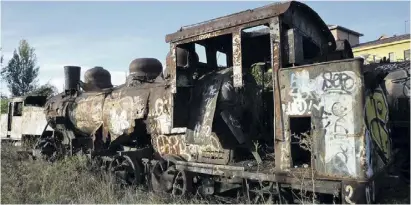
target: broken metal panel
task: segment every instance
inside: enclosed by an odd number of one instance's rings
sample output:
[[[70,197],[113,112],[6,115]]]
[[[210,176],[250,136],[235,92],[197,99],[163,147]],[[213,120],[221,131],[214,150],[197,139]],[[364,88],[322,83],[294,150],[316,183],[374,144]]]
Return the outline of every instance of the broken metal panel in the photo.
[[[218,95],[220,91],[223,76],[218,74],[210,74],[199,80],[197,85],[194,89],[193,95],[193,101],[191,104],[189,124],[188,126],[187,135],[189,143],[196,144],[208,144],[209,142],[206,138],[211,134],[212,130],[212,125],[215,113]]]
[[[191,113],[187,130],[187,142],[190,148],[198,157],[199,162],[221,163],[224,164],[228,162],[228,150],[223,149],[219,138],[213,131],[213,124],[218,98],[223,80],[229,80],[231,76],[231,69],[225,69],[225,70],[207,75],[200,79],[194,91],[193,101],[190,109]]]
[[[282,107],[285,131],[285,138],[291,137],[292,132],[286,124],[289,123],[289,117],[307,116],[311,116],[311,128],[314,148],[316,156],[314,166],[320,177],[321,176],[352,177],[364,177],[365,171],[359,156],[363,155],[365,145],[364,142],[363,104],[358,102],[363,102],[362,71],[362,61],[359,59],[352,59],[348,60],[344,60],[283,69],[280,72],[280,85],[282,89],[281,103]]]
[[[236,87],[241,87],[243,86],[242,69],[242,61],[241,42],[241,30],[238,30],[238,32],[233,33],[232,39],[233,49],[233,86]]]
[[[30,106],[27,106],[23,107],[23,113],[22,117],[23,117],[22,122],[22,126],[21,127],[23,136],[24,135],[41,135],[43,131],[47,124],[46,118],[44,113],[44,109],[42,107]],[[50,131],[53,130],[49,127],[48,126],[46,130]]]

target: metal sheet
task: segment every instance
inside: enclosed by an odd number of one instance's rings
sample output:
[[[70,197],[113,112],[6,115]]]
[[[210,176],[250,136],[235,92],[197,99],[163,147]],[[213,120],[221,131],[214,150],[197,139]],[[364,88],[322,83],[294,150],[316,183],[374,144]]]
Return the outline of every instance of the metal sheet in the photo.
[[[1,114],[0,117],[0,138],[6,138],[7,136],[7,116],[9,115],[5,114]]]
[[[351,177],[363,178],[365,173],[364,166],[360,162],[360,156],[365,148],[364,141],[363,104],[358,102],[363,102],[362,60],[358,59],[344,60],[284,69],[280,70],[280,85],[282,88],[281,102],[283,113],[285,132],[285,139],[291,137],[291,131],[289,125],[289,117],[307,116],[311,117],[311,126],[315,159],[315,168],[320,176]]]
[[[22,128],[22,123],[23,119],[22,116],[13,116],[11,130],[10,134],[10,138],[14,140],[21,140],[22,135],[22,131],[21,126]]]
[[[208,75],[198,81],[198,83],[194,91],[193,101],[191,105],[190,114],[191,112],[187,133],[188,142],[192,144],[199,144],[204,145],[209,143],[208,138],[211,134],[212,130],[212,125],[215,112],[218,95],[221,87],[223,76],[217,73],[212,74]]]
[[[23,109],[23,116],[21,130],[22,128],[22,134],[25,135],[41,135],[43,131],[47,124],[46,118],[44,112],[44,108],[42,107],[26,106]],[[52,130],[49,126],[46,130]]]

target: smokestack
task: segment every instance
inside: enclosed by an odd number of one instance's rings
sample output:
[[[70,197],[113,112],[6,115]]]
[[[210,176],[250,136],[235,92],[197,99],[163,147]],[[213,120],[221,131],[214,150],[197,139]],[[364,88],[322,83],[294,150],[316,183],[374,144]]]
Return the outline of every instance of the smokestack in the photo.
[[[65,83],[64,90],[67,91],[77,91],[79,90],[80,76],[81,67],[77,66],[65,66],[64,69],[65,79]]]

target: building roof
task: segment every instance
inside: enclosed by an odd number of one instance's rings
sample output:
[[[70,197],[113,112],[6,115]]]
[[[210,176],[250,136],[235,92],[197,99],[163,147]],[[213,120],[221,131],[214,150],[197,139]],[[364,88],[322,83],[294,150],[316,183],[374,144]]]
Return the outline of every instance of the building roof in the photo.
[[[410,39],[410,34],[404,34],[402,35],[389,37],[387,38],[380,38],[376,40],[363,43],[353,46],[353,48],[365,47],[372,46],[376,46],[382,44],[390,43],[403,40]]]
[[[351,33],[358,36],[362,36],[364,35],[360,33],[349,29],[338,25],[327,25],[330,30],[338,29],[346,32]]]

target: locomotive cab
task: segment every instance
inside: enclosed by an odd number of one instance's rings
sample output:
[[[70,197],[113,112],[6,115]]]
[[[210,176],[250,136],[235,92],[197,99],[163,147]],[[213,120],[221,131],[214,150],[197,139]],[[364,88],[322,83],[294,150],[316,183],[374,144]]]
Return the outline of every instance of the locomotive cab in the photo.
[[[324,23],[315,13],[305,13],[309,8],[295,5],[293,1],[287,9],[285,4],[273,5],[272,9],[280,11],[281,15],[277,15],[261,8],[261,12],[267,12],[266,17],[256,21],[234,24],[237,18],[247,19],[249,14],[245,12],[219,19],[184,27],[180,31],[166,36],[166,41],[171,44],[170,54],[167,59],[167,65],[166,69],[172,86],[173,100],[172,128],[186,128],[186,132],[179,137],[180,143],[189,149],[173,151],[166,149],[162,143],[157,143],[157,150],[162,154],[178,154],[188,161],[203,162],[218,164],[232,164],[247,160],[253,161],[257,164],[262,163],[262,159],[273,154],[275,146],[280,144],[283,140],[279,93],[278,84],[278,72],[280,68],[299,66],[324,61],[335,51],[336,44],[334,39]],[[306,151],[299,149],[296,158],[295,165],[311,164]],[[306,127],[295,132],[302,133],[310,130],[310,121]],[[171,132],[166,134],[175,135]]]

